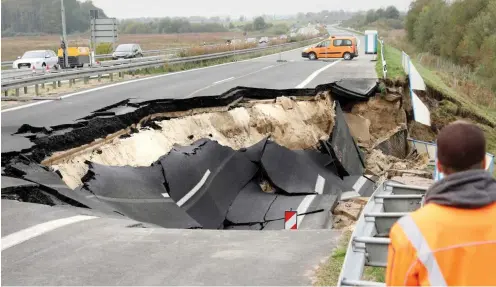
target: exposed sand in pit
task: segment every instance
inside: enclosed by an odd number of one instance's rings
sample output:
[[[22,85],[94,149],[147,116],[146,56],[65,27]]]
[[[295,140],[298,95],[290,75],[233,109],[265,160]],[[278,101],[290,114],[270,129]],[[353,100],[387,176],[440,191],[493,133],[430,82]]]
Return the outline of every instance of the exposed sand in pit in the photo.
[[[128,138],[122,139],[117,138],[102,145],[93,147],[63,159],[51,166],[55,169],[60,171],[66,184],[73,189],[81,184],[81,178],[87,171],[86,160],[102,164],[117,166],[148,166],[161,156],[167,154],[175,144],[188,145],[201,138],[210,138],[217,141],[221,144],[236,149],[253,145],[268,135],[272,135],[272,140],[290,149],[307,149],[315,147],[319,139],[327,139],[334,126],[334,104],[329,96],[319,95],[312,100],[304,101],[294,101],[288,98],[282,97],[274,101],[264,101],[248,107],[239,107],[225,112],[208,112],[195,115],[156,122],[163,130],[142,129]]]

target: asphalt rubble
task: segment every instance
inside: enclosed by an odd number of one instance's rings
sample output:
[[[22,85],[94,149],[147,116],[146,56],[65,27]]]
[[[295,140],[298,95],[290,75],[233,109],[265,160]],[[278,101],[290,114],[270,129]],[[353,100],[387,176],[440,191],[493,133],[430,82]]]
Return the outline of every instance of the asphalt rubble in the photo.
[[[353,220],[355,206],[346,209],[346,204],[340,200],[343,194],[353,190],[353,184],[367,173],[367,186],[357,191],[361,197],[346,201],[361,205],[374,189],[374,180],[402,175],[405,171],[424,168],[424,159],[408,147],[406,127],[407,120],[398,97],[376,95],[378,82],[370,79],[347,79],[310,89],[295,89],[279,90],[237,87],[217,96],[175,100],[138,101],[130,99],[100,109],[75,123],[49,127],[21,126],[16,135],[27,137],[34,145],[29,149],[2,155],[2,199],[23,201],[49,205],[66,205],[93,209],[104,214],[127,217],[150,225],[168,228],[258,230],[284,229],[284,212],[292,209],[298,211],[298,224],[300,229],[340,228],[344,216]],[[195,124],[188,127],[185,120]]]

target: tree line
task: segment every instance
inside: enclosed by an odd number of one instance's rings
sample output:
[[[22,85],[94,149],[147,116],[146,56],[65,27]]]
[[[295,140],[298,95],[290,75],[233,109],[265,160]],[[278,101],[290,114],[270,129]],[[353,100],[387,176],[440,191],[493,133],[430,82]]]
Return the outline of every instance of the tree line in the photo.
[[[155,19],[144,21],[139,21],[131,19],[129,20],[124,20],[119,23],[119,29],[121,33],[126,34],[161,34],[184,33],[192,33],[215,32],[225,32],[229,30],[227,27],[219,23],[192,23],[185,18],[168,18]]]
[[[352,27],[356,29],[360,29],[366,27],[366,26],[378,21],[384,21],[387,26],[395,29],[399,29],[403,28],[403,20],[401,15],[398,9],[394,6],[389,6],[386,8],[381,8],[376,10],[372,9],[365,12],[361,12],[357,13],[347,20],[343,21],[342,25],[345,26]]]
[[[61,17],[61,9],[60,0],[1,0],[1,22],[2,36],[12,36],[26,34],[61,34],[62,30]],[[90,10],[99,10],[100,17],[106,17],[105,13],[100,9],[94,6],[91,1],[81,2],[77,0],[64,0],[64,4],[66,13],[66,28],[68,33],[83,32],[89,30],[89,18]]]
[[[491,79],[496,90],[496,0],[461,0],[448,3],[442,0],[415,0],[410,6],[405,23],[408,38],[419,50],[447,58],[458,64],[471,66],[479,75]]]

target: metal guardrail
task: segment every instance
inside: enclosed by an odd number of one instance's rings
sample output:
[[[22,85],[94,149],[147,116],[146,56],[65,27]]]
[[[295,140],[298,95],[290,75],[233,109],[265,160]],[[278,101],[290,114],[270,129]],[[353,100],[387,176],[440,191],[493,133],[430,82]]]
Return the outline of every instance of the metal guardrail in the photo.
[[[143,55],[149,55],[165,53],[170,52],[175,52],[185,50],[193,47],[191,46],[187,46],[189,47],[173,48],[161,49],[153,50],[149,50],[143,51]],[[100,59],[111,58],[113,54],[102,54],[98,55],[95,55],[94,59]],[[12,65],[14,61],[5,61],[1,62],[1,67],[8,66],[12,66]],[[199,46],[200,47],[214,47],[222,45],[223,44],[215,44],[211,45]]]
[[[306,41],[261,47],[208,54],[188,57],[168,59],[164,58],[156,60],[134,62],[133,58],[128,60],[128,62],[118,65],[93,67],[91,68],[79,70],[71,70],[52,73],[40,74],[33,74],[32,76],[19,79],[2,79],[2,92],[8,91],[10,89],[16,89],[18,95],[18,89],[34,85],[37,89],[37,85],[52,82],[58,82],[68,80],[72,80],[84,78],[88,78],[94,76],[100,76],[104,74],[132,71],[145,68],[157,67],[169,64],[174,64],[198,61],[215,59],[246,54],[274,49],[282,48],[300,45],[304,43],[309,43],[314,42],[317,38],[306,40]]]
[[[421,207],[427,188],[417,186],[405,185],[392,181],[386,181],[379,185],[364,208],[360,217],[355,227],[348,246],[346,255],[338,281],[337,286],[386,286],[381,282],[366,281],[362,279],[364,272],[366,266],[378,267],[385,268],[387,264],[388,248],[390,241],[388,237],[392,225],[401,217]]]

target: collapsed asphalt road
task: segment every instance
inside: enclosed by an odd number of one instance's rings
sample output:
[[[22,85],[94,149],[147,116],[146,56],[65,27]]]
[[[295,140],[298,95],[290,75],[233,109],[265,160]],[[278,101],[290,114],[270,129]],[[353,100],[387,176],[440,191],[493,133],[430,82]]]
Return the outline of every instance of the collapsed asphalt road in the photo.
[[[74,124],[66,124],[47,128],[24,125],[16,133],[34,142],[32,149],[2,155],[2,193],[2,198],[51,205],[68,205],[92,209],[110,216],[120,215],[137,221],[168,228],[239,229],[283,229],[284,210],[297,210],[300,215],[298,221],[301,229],[319,229],[329,227],[330,214],[342,192],[351,189],[342,179],[363,174],[365,165],[363,156],[348,129],[340,104],[364,100],[374,94],[377,84],[376,80],[355,80],[358,88],[351,92],[349,82],[323,85],[315,89],[293,90],[276,90],[239,87],[217,96],[177,100],[162,100],[141,102],[128,100],[98,110]],[[242,143],[235,149],[215,142],[216,135],[209,134],[209,138],[196,139],[194,134],[187,136],[191,144],[175,145],[150,164],[143,166],[119,166],[123,161],[106,164],[82,161],[77,156],[85,153],[102,154],[106,141],[100,139],[109,137],[125,142],[154,130],[160,131],[163,123],[182,119],[195,114],[248,114],[247,123],[256,129],[262,139],[247,146]],[[282,112],[279,120],[289,115],[302,116],[301,126],[297,126],[307,142],[292,150],[280,145],[291,142],[299,131],[286,120],[286,126],[275,127],[274,111]],[[64,169],[54,172],[41,164],[57,167],[57,160],[77,166],[81,184],[73,190],[68,187]],[[223,118],[227,134],[235,141],[240,139],[229,124],[229,118]],[[252,121],[254,112],[260,110],[268,112],[254,127]],[[304,132],[313,127],[313,140]],[[296,135],[285,134],[285,128]],[[233,115],[231,122],[239,121]],[[87,168],[81,170],[81,163]]]

